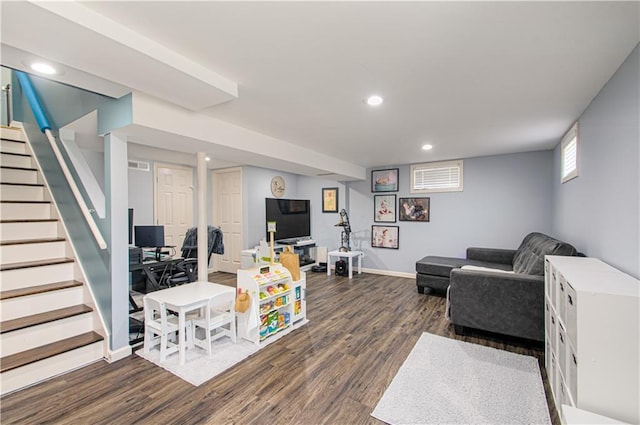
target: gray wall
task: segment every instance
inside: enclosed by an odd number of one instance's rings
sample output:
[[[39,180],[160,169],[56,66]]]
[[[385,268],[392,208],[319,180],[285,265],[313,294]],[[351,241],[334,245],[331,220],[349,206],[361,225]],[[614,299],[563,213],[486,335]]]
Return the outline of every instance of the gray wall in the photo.
[[[244,228],[243,241],[245,249],[254,248],[262,239],[266,240],[265,197],[274,198],[270,186],[271,179],[276,176],[282,176],[285,182],[285,193],[283,198],[294,199],[308,199],[307,194],[299,195],[298,190],[298,181],[300,176],[293,174],[251,166],[245,166],[242,173],[243,183],[243,212]]]
[[[364,267],[398,272],[415,273],[415,261],[427,255],[464,256],[467,246],[481,246],[501,248],[517,248],[523,237],[531,231],[550,233],[553,165],[553,151],[536,152],[466,159],[464,163],[464,192],[421,195],[431,197],[431,217],[428,223],[399,222],[387,224],[400,227],[398,250],[370,247],[374,210],[370,181],[341,183],[325,179],[293,175],[254,167],[245,167],[243,173],[245,195],[245,226],[248,241],[245,247],[252,247],[265,237],[264,230],[265,222],[264,197],[272,197],[269,186],[271,178],[276,175],[284,176],[287,186],[285,198],[311,199],[312,236],[318,246],[326,246],[329,250],[338,249],[340,243],[339,213],[322,213],[322,187],[339,187],[339,209],[347,208],[352,228],[352,249],[365,251]],[[399,192],[384,194],[394,194],[398,197],[409,197],[409,165],[398,166],[400,171]]]
[[[464,159],[464,191],[460,192],[417,195],[430,197],[431,214],[429,223],[404,222],[388,223],[399,227],[399,249],[371,248],[371,225],[376,224],[373,220],[374,211],[370,180],[363,182],[353,182],[349,184],[350,207],[349,212],[354,233],[354,246],[365,253],[363,267],[394,271],[415,273],[415,261],[427,255],[464,257],[466,248],[472,246],[503,248],[517,248],[523,237],[531,231],[549,233],[551,228],[552,170],[552,151],[536,152]],[[399,197],[409,197],[410,165],[399,166],[399,191],[394,193]]]
[[[554,151],[553,210],[553,232],[559,237],[571,242],[588,255],[599,258],[615,267],[636,277],[640,277],[640,207],[640,159],[640,66],[639,49],[637,45],[632,53],[594,99],[579,119],[579,177],[564,184],[560,184],[560,148]]]

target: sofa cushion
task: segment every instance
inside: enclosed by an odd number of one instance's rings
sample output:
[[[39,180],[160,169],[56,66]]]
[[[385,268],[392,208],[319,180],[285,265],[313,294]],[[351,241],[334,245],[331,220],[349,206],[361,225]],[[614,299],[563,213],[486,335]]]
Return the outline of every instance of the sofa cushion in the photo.
[[[552,255],[571,256],[576,255],[577,251],[572,245],[568,244],[541,233],[534,232],[527,235],[514,255],[513,264],[513,270],[517,273],[540,276],[544,275],[544,259],[545,255]]]
[[[503,270],[511,270],[511,266],[503,264],[487,262],[475,260],[463,259],[447,257],[427,256],[416,262],[416,273],[446,277],[448,278],[452,269],[456,268],[460,268],[466,265],[470,265],[493,268]]]

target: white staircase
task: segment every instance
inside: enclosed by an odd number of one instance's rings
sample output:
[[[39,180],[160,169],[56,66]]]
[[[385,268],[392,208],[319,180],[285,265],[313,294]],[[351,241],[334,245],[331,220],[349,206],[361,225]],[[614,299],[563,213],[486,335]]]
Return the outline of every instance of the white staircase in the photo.
[[[65,237],[64,229],[57,218],[56,209],[51,202],[49,193],[31,155],[31,151],[20,128],[3,127],[1,131],[0,160],[0,394],[6,394],[104,358],[106,351],[106,341],[88,289],[84,285],[71,248]]]

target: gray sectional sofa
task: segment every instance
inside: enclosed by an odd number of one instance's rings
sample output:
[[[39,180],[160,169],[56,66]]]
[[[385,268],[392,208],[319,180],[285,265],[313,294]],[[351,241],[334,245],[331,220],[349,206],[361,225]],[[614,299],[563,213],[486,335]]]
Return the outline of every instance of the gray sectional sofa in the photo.
[[[468,248],[466,259],[431,256],[424,257],[416,263],[416,281],[419,293],[424,293],[425,288],[448,291],[449,316],[458,331],[465,327],[472,328],[544,342],[544,255],[577,255],[576,249],[571,245],[535,231],[526,236],[517,250],[485,248]]]

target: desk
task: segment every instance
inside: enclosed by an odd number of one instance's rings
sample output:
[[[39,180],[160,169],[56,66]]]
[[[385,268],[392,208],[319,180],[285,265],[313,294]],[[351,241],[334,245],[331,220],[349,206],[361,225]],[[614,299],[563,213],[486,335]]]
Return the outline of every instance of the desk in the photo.
[[[144,296],[165,304],[165,307],[178,313],[179,323],[179,364],[183,365],[185,361],[186,338],[185,333],[185,319],[186,313],[207,306],[208,300],[213,297],[220,294],[230,292],[235,294],[235,287],[208,282],[201,281],[152,292]]]
[[[177,257],[158,261],[154,259],[148,259],[138,264],[129,264],[129,272],[141,271],[145,276],[151,287],[150,290],[156,290],[161,289],[161,284],[166,276],[176,264],[180,263],[184,259],[181,257]],[[156,278],[158,273],[160,273],[160,279]]]
[[[339,258],[344,257],[348,258],[348,276],[351,280],[353,275],[352,266],[352,261],[355,256],[358,260],[358,274],[362,274],[362,258],[364,257],[364,253],[360,251],[347,251],[345,252],[337,250],[335,251],[328,252],[327,257],[327,275],[330,276],[331,274],[331,264],[332,262],[331,257]]]

